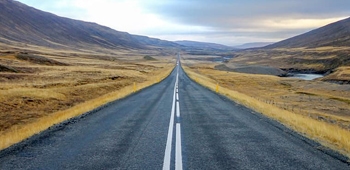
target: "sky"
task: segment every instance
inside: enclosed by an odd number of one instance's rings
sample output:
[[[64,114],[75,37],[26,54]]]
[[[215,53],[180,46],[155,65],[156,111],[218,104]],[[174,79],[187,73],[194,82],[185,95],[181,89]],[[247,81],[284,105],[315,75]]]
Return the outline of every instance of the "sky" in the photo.
[[[17,0],[23,3],[41,10],[53,13],[60,16],[96,23],[121,31],[127,32],[133,34],[141,35],[173,41],[178,40],[187,40],[218,43],[231,46],[239,45],[252,42],[275,42],[301,34],[336,21],[350,17],[350,0]]]

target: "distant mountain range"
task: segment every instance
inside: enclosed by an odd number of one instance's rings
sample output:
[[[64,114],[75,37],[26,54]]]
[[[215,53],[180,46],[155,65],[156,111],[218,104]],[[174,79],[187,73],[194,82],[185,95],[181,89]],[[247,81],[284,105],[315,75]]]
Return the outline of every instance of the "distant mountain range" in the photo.
[[[284,40],[267,46],[266,48],[288,48],[307,47],[311,48],[329,46],[334,46],[338,47],[343,46],[350,46],[350,18],[349,18],[336,22],[330,24],[303,34]]]
[[[272,42],[258,42],[246,43],[241,45],[235,46],[228,46],[220,44],[215,43],[203,42],[191,41],[185,40],[181,40],[183,41],[173,41],[176,43],[187,47],[191,47],[199,49],[214,50],[222,50],[229,51],[242,49],[257,48],[264,47],[268,45],[273,44]]]
[[[110,28],[93,23],[80,21],[62,17],[46,12],[38,10],[16,1],[10,0],[0,0],[0,42],[9,44],[18,42],[53,48],[73,49],[76,48],[90,48],[94,47],[112,49],[143,49],[163,47],[181,47],[181,45],[168,41],[142,36],[134,35],[124,32],[117,31]]]
[[[336,75],[341,75],[345,76],[346,74],[336,72],[341,67],[346,67],[347,69],[350,65],[350,17],[327,25],[300,35],[260,48],[248,49],[236,52],[235,58],[229,62],[244,64],[254,63],[256,65],[267,65],[280,68],[287,71],[292,72],[319,73],[323,74],[335,72]],[[349,78],[345,79],[347,83]]]
[[[276,43],[266,42],[261,42],[247,43],[242,45],[231,47],[213,43],[207,43],[191,41],[174,41],[177,43],[182,45],[187,46],[206,49],[211,49],[232,50],[243,49],[258,48],[263,49],[286,48],[296,48],[301,47],[312,48],[329,46],[338,47],[347,46],[345,47],[350,47],[350,18],[346,18],[348,19],[341,20],[337,22],[332,23],[317,29],[308,32]]]
[[[209,49],[218,50],[232,50],[236,49],[236,48],[220,44],[215,43],[203,42],[191,41],[187,40],[184,40],[180,41],[173,41],[176,43],[184,46],[196,48],[201,49],[211,50]]]
[[[273,44],[272,42],[255,42],[251,43],[248,43],[237,46],[234,46],[234,48],[243,49],[253,48],[257,48],[264,47],[268,45]]]
[[[126,32],[117,31],[110,28],[93,23],[80,21],[62,17],[30,7],[17,1],[11,0],[0,0],[0,43],[6,44],[21,45],[25,46],[27,44],[52,48],[63,49],[89,49],[93,48],[97,49],[101,48],[112,49],[154,49],[167,48],[187,51],[192,54],[229,53],[238,49],[255,48],[259,47],[265,49],[282,48],[305,47],[340,46],[350,46],[350,18],[339,21],[309,32],[301,35],[272,44],[266,43],[249,43],[234,47],[213,43],[190,41],[177,41],[173,42],[144,36],[130,34]]]

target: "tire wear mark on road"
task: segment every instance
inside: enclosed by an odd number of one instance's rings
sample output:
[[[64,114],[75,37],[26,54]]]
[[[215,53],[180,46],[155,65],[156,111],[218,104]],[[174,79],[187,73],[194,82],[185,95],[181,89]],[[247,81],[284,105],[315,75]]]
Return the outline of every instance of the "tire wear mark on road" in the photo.
[[[117,137],[121,139],[119,143],[115,148],[119,148],[115,150],[115,152],[117,157],[124,157],[124,159],[116,160],[115,161],[117,165],[120,165],[120,167],[124,167],[124,163],[131,157],[133,152],[134,154],[134,150],[143,135],[143,133],[147,128],[147,127],[155,115],[156,114],[152,114],[161,106],[159,106],[159,102],[156,100],[154,100],[149,103],[140,107],[140,109],[141,109],[139,113],[134,113],[139,115],[136,119],[132,117],[132,118],[128,119],[124,125],[119,129],[126,132],[127,133],[121,133],[125,135]],[[168,89],[164,87],[160,92],[156,94],[156,98],[163,100],[163,94]],[[132,139],[136,139],[137,140],[132,140]],[[128,169],[128,167],[125,168]]]
[[[195,113],[187,114],[186,121],[195,126],[190,126],[190,128],[186,128],[186,132],[191,134],[199,137],[198,141],[202,142],[197,144],[204,147],[202,148],[211,148],[212,152],[209,154],[202,155],[201,158],[205,158],[202,160],[211,162],[215,160],[218,169],[236,169],[237,161],[227,152],[227,148],[223,147],[226,145],[221,145],[226,141],[222,140],[229,137],[222,136],[218,133],[220,128],[226,129],[235,128],[235,124],[232,124],[233,120],[229,117],[224,115],[220,115],[217,113],[226,113],[219,108],[215,109],[201,107],[202,103],[207,103],[207,97],[201,97],[194,94],[186,96],[193,102],[189,103],[185,102],[184,107],[188,107],[192,108]],[[222,116],[220,124],[214,123],[219,120],[212,118],[212,116]],[[188,91],[198,91],[197,87],[189,87]],[[199,167],[195,167],[199,169],[207,168],[204,164]],[[209,113],[211,114],[200,114],[203,113]],[[237,129],[239,126],[237,124]]]

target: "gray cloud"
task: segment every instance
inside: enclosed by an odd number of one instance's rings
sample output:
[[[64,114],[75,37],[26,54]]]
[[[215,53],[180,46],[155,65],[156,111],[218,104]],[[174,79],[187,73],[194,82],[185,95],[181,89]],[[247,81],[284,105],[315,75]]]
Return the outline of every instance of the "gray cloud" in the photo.
[[[336,0],[338,1],[330,0],[179,0],[166,0],[153,3],[145,4],[150,11],[157,13],[167,19],[171,19],[175,22],[197,25],[217,25],[219,26],[228,22],[242,21],[243,20],[252,19],[257,20],[268,17],[279,18],[312,18],[316,19],[336,17],[349,15],[350,11],[350,0]],[[245,21],[249,23],[251,21]]]
[[[150,14],[155,15],[162,20],[166,22],[162,25],[151,26],[147,27],[141,25],[135,30],[144,35],[172,40],[186,39],[222,43],[228,45],[234,45],[254,41],[277,41],[297,35],[335,21],[340,18],[350,16],[350,0],[133,0],[141,9],[144,14]],[[118,30],[119,27],[114,27],[116,22],[127,23],[140,23],[134,19],[141,19],[136,17],[130,17],[132,13],[128,14],[116,21],[115,17],[111,17],[112,11],[107,17],[101,17],[99,14],[91,13],[91,15],[97,15],[91,21],[88,17],[91,9],[80,8],[80,5],[72,6],[74,0],[58,0],[54,1],[32,0],[18,0],[30,5],[65,16],[99,23],[102,19],[106,19],[103,23]],[[126,0],[95,0],[94,3],[106,2],[126,2]],[[92,12],[96,12],[99,6],[98,3]],[[106,9],[98,9],[104,11]]]
[[[209,39],[209,35],[220,35],[225,31],[224,35],[233,37],[246,36],[256,37],[256,39],[283,39],[308,31],[314,28],[274,28],[267,25],[264,21],[270,20],[278,23],[285,20],[310,19],[326,19],[344,17],[349,16],[350,12],[350,0],[286,0],[164,0],[145,4],[150,12],[158,14],[165,20],[169,20],[173,22],[185,25],[200,26],[210,28],[213,33],[204,32]],[[242,29],[247,31],[236,31]]]

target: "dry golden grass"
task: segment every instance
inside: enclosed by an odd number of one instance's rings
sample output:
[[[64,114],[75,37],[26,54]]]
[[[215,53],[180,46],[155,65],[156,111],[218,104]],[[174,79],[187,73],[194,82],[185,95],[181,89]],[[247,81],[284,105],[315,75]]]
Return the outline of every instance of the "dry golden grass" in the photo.
[[[350,66],[342,66],[344,67],[340,67],[335,70],[335,72],[329,75],[322,79],[322,80],[333,81],[348,81],[350,84]]]
[[[234,100],[263,114],[276,120],[308,137],[318,141],[326,146],[337,150],[350,157],[350,104],[344,101],[350,100],[350,93],[348,89],[344,89],[339,85],[314,81],[305,81],[288,78],[281,78],[272,76],[244,74],[238,73],[214,70],[212,64],[194,64],[183,59],[185,72],[194,80],[203,85],[215,91],[217,83],[219,84],[219,93],[225,95]]]
[[[0,149],[5,148],[65,120],[82,114],[107,103],[126,96],[134,91],[134,83],[136,86],[137,90],[144,88],[158,82],[164,78],[170,73],[174,66],[174,59],[167,57],[154,57],[158,60],[148,61],[143,59],[144,56],[136,53],[131,53],[125,56],[121,57],[88,56],[74,53],[73,56],[61,55],[57,56],[53,55],[40,55],[49,59],[68,64],[68,66],[49,66],[38,63],[34,63],[16,58],[14,54],[6,54],[0,55],[0,64],[8,66],[20,71],[16,73],[10,72],[0,72]]]
[[[273,66],[277,68],[288,69],[292,68],[298,70],[310,70],[318,72],[323,72],[325,73],[338,67],[347,65],[350,52],[350,47],[320,47],[318,48],[289,48],[267,49],[263,49],[249,50],[241,51],[236,53],[236,57],[229,62],[239,64],[245,64],[266,65]],[[331,78],[334,80],[341,80],[349,81],[350,79],[347,77],[339,77],[339,79],[335,75]]]

